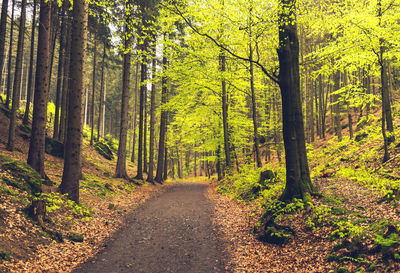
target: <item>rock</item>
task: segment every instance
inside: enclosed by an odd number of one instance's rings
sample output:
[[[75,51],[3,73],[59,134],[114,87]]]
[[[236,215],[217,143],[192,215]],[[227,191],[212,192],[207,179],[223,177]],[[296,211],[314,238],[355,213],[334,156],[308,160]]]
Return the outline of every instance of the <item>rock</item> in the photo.
[[[46,137],[45,142],[45,151],[46,153],[54,156],[59,158],[63,158],[64,156],[64,144],[56,140],[49,137]]]
[[[84,237],[83,234],[78,233],[74,232],[70,232],[68,235],[68,239],[74,242],[82,242],[84,241]]]
[[[105,143],[101,142],[97,142],[94,147],[95,147],[96,151],[106,159],[108,160],[112,160],[114,157],[113,153],[109,146]]]
[[[3,181],[7,184],[14,187],[32,194],[42,193],[41,186],[45,181],[40,175],[27,164],[23,162],[17,160],[13,160],[4,156],[0,157],[0,162],[1,168],[5,171],[9,172],[13,176],[12,180],[6,177],[3,177]]]

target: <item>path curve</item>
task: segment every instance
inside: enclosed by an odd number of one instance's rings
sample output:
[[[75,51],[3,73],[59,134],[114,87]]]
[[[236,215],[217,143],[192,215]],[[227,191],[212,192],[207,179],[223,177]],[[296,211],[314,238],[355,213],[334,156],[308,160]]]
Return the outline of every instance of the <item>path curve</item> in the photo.
[[[205,197],[206,184],[190,183],[178,183],[159,196],[149,200],[130,215],[125,227],[108,242],[104,250],[95,257],[89,260],[74,271],[74,273],[105,272],[144,272],[148,273],[165,272],[208,272],[225,272],[223,261],[223,244],[218,240],[217,231],[212,225],[211,220],[213,205],[211,201]]]

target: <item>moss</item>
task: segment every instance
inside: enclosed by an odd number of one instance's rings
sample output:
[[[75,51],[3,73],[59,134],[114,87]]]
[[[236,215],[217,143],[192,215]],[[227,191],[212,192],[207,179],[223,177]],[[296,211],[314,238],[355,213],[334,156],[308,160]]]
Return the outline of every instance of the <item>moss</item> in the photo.
[[[371,263],[368,268],[369,273],[370,272],[374,272],[376,270],[377,266],[373,263]]]
[[[9,172],[13,177],[15,179],[9,179],[5,177],[3,179],[4,182],[9,185],[18,188],[31,194],[36,194],[42,192],[41,186],[44,181],[38,173],[34,170],[27,164],[17,160],[6,163],[2,165],[2,169]]]
[[[344,214],[348,213],[346,209],[341,207],[332,207],[331,209],[331,213],[335,215],[346,215]]]
[[[18,192],[15,191],[9,188],[4,186],[0,186],[0,194],[2,195],[6,195],[17,196],[19,195]]]
[[[335,271],[338,273],[343,273],[348,272],[348,268],[346,267],[340,267]]]
[[[68,239],[74,242],[82,242],[84,241],[84,237],[83,234],[78,233],[74,232],[70,232],[68,235]]]
[[[112,151],[108,145],[108,144],[101,142],[97,142],[94,147],[99,154],[105,158],[105,159],[110,160],[114,159],[114,156]]]
[[[10,260],[12,253],[11,251],[5,251],[0,249],[0,261],[10,261]]]

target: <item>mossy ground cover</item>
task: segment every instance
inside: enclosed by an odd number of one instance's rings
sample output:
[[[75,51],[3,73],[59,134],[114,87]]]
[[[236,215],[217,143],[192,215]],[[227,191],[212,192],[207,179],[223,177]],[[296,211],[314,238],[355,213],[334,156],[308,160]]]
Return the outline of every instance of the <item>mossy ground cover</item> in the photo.
[[[281,246],[284,251],[291,252],[291,242],[296,242],[297,247],[302,248],[302,238],[305,233],[309,234],[309,244],[317,243],[326,245],[329,250],[324,256],[324,268],[330,272],[396,272],[400,270],[400,252],[399,234],[400,212],[399,208],[400,168],[400,144],[398,139],[388,147],[392,159],[385,163],[381,163],[383,155],[379,116],[371,115],[367,124],[359,131],[355,133],[355,139],[350,139],[345,133],[342,141],[338,142],[336,137],[328,136],[326,140],[318,140],[313,144],[307,144],[309,163],[313,181],[319,194],[314,196],[309,204],[304,204],[304,209],[291,213],[282,212],[275,220],[278,225],[291,227],[296,233],[288,235],[288,240]],[[279,181],[276,186],[258,191],[252,191],[255,187],[259,188],[258,179],[261,170],[248,169],[244,168],[240,174],[227,178],[217,187],[217,192],[225,194],[250,206],[253,212],[249,215],[253,224],[262,222],[256,220],[276,202],[284,187],[285,175],[283,166],[273,162],[266,167],[278,172]],[[395,122],[395,132],[399,131],[399,126]]]

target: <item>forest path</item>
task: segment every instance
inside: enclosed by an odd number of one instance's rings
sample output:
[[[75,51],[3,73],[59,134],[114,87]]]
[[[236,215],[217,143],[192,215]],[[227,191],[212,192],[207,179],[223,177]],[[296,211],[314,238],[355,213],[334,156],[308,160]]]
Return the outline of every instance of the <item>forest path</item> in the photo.
[[[114,235],[103,250],[95,257],[89,260],[74,271],[75,273],[92,272],[138,272],[225,272],[222,258],[222,243],[218,239],[217,233],[211,222],[211,217],[213,210],[213,203],[204,195],[208,185],[196,183],[177,183],[159,196],[149,200],[130,215],[125,227]]]

